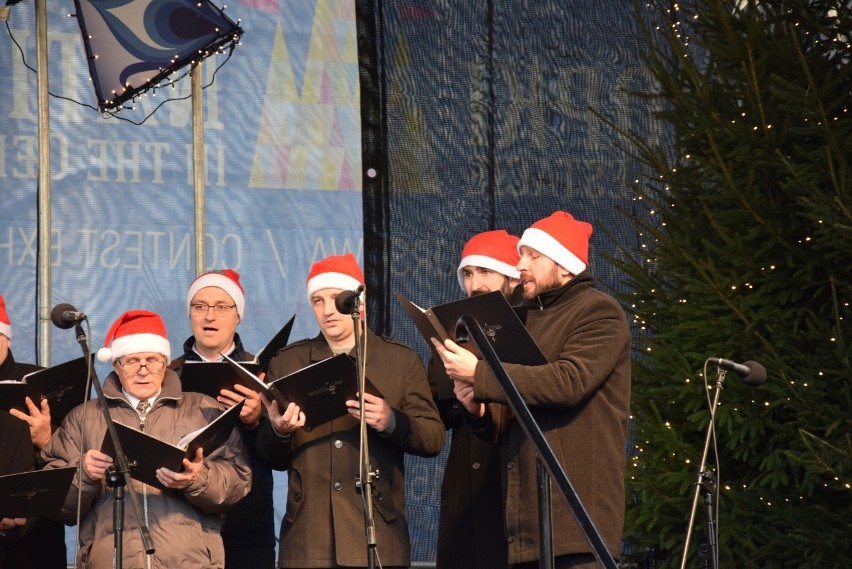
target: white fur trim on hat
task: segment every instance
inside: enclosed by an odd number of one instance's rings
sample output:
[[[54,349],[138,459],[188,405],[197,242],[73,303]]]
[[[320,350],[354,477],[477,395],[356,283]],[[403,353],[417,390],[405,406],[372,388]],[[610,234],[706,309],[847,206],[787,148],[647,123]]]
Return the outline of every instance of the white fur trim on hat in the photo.
[[[354,290],[362,284],[355,278],[345,273],[333,272],[325,272],[316,275],[307,282],[307,293],[309,301],[314,293],[320,290],[328,288],[334,288],[344,290]]]
[[[157,334],[149,333],[141,333],[139,334],[131,334],[114,339],[109,347],[105,347],[98,350],[97,356],[100,361],[105,361],[114,362],[125,355],[137,353],[148,352],[160,353],[165,356],[167,364],[170,360],[170,345],[168,339]]]
[[[242,319],[244,315],[245,299],[244,292],[234,280],[221,273],[215,272],[211,272],[202,275],[195,279],[188,289],[186,297],[187,309],[198,291],[204,288],[211,287],[216,287],[222,289],[230,296],[236,307],[239,317]]]
[[[516,267],[492,257],[483,255],[469,255],[462,258],[457,269],[457,276],[462,289],[465,290],[463,270],[466,266],[480,267],[492,270],[502,274],[507,277],[515,279],[519,278],[520,274]]]
[[[10,324],[6,324],[5,322],[0,322],[0,334],[1,334],[5,336],[10,340],[12,339],[12,329]]]
[[[518,244],[518,251],[520,252],[522,246],[527,246],[534,249],[548,257],[574,275],[578,275],[586,269],[586,264],[557,240],[541,229],[531,227],[525,230]]]

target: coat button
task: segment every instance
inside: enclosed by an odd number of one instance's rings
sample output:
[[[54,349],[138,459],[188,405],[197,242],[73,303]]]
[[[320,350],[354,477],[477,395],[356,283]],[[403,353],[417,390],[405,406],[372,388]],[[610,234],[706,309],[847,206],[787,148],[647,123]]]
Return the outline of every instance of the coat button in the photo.
[[[334,441],[334,444],[335,448],[339,449],[342,448],[343,444],[341,440],[338,439]]]
[[[479,462],[475,462],[472,464],[472,468],[475,470],[478,470],[480,467],[481,466]]]
[[[339,482],[334,482],[333,486],[336,491],[340,491],[342,488],[342,484]]]
[[[298,502],[301,501],[301,494],[299,493],[294,493],[294,497],[293,495],[294,501]]]
[[[377,492],[376,497],[376,501],[381,501],[383,498],[383,493],[381,492]]]
[[[507,538],[508,543],[513,543],[514,540],[514,536],[513,535],[509,535]]]
[[[513,461],[509,461],[507,464],[507,469],[511,470],[514,466],[514,462]]]

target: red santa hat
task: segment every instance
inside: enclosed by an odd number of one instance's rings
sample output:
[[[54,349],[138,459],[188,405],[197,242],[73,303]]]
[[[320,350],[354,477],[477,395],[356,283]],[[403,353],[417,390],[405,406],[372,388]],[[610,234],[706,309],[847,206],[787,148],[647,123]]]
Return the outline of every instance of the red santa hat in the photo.
[[[144,352],[152,352],[164,354],[167,364],[170,359],[170,347],[164,323],[158,314],[145,310],[129,310],[120,316],[112,325],[106,336],[103,347],[97,352],[98,360],[106,362],[114,362],[125,355]]]
[[[345,290],[354,290],[360,285],[365,285],[364,275],[355,257],[351,252],[343,255],[333,255],[315,263],[311,267],[306,283],[308,299],[317,291],[326,288],[335,288]]]
[[[12,331],[10,319],[6,310],[5,300],[1,293],[0,296],[0,334],[5,335],[10,341],[12,337]]]
[[[561,211],[557,211],[549,216],[536,222],[529,228],[525,230],[517,246],[518,252],[524,246],[531,247],[551,259],[574,275],[580,273],[587,268],[589,240],[593,231],[592,225],[586,222],[576,220],[571,214]]]
[[[223,290],[230,296],[236,307],[240,319],[242,319],[244,314],[245,301],[244,290],[240,283],[240,275],[232,269],[225,269],[218,271],[214,271],[203,274],[195,279],[191,284],[187,292],[186,300],[188,308],[197,292],[203,288],[212,287],[217,287]]]
[[[463,268],[467,266],[481,267],[495,271],[511,278],[519,278],[519,272],[516,267],[519,260],[517,246],[519,238],[502,229],[479,233],[471,238],[464,246],[457,272],[457,276],[460,284],[464,290]]]

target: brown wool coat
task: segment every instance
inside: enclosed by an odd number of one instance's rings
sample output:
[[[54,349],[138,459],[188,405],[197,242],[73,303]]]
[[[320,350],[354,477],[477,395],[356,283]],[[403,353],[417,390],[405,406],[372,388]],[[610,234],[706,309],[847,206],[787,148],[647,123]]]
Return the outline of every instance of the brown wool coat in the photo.
[[[359,421],[347,416],[317,427],[310,432],[300,428],[289,438],[278,437],[267,421],[258,431],[256,441],[258,455],[276,470],[287,470],[289,477],[287,504],[281,529],[279,567],[303,567],[367,566],[363,500],[354,486],[359,470]],[[368,427],[371,469],[380,471],[375,483],[373,501],[378,555],[383,567],[410,566],[410,544],[405,509],[404,453],[427,457],[438,455],[444,445],[444,429],[430,393],[423,364],[418,355],[408,347],[367,331],[366,375],[381,392],[395,413],[396,426],[392,434],[385,436]],[[333,355],[322,335],[313,339],[297,342],[281,350],[271,362],[268,377],[276,379]]]
[[[566,285],[539,296],[540,308],[529,310],[525,325],[550,363],[542,366],[504,365],[506,370],[534,415],[611,554],[619,557],[624,517],[624,480],[630,385],[630,335],[624,311],[615,299],[595,289],[591,275],[586,270]],[[498,436],[501,443],[506,514],[506,526],[510,563],[531,561],[539,558],[539,531],[537,503],[536,454],[533,445],[526,439],[518,422],[510,417],[506,405],[489,405],[493,424],[481,431],[484,436]],[[554,554],[558,556],[592,551],[564,500],[554,486],[553,503]],[[482,401],[506,403],[503,392],[485,363],[480,361],[476,368],[475,396]]]

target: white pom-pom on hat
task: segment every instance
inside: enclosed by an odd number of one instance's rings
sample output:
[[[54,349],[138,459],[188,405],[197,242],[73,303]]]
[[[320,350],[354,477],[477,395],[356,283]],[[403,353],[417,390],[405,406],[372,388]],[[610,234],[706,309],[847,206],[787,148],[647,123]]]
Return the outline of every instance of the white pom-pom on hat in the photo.
[[[6,309],[5,300],[1,293],[0,295],[0,334],[5,335],[10,341],[12,338],[12,333],[11,322]]]

